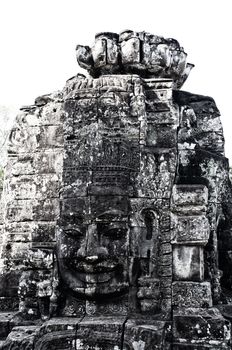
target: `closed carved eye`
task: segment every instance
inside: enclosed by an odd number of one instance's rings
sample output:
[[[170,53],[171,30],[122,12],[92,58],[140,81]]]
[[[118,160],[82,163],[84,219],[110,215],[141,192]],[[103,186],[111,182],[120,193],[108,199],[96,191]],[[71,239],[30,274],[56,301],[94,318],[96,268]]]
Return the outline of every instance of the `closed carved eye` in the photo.
[[[82,238],[84,236],[82,232],[80,231],[82,230],[74,229],[64,229],[63,232],[68,236],[76,238]]]
[[[104,232],[104,236],[108,237],[113,240],[117,240],[122,238],[125,237],[127,230],[124,228],[112,228]]]

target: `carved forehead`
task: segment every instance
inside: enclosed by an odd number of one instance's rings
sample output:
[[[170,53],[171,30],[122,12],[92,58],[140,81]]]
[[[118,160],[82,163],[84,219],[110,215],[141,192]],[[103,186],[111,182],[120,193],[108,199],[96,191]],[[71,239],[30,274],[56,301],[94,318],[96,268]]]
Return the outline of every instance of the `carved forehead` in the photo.
[[[74,100],[72,99],[67,99],[65,102],[64,107],[67,112],[76,118],[76,122],[82,119],[87,122],[86,116],[87,114],[91,121],[91,116],[92,116],[97,114],[99,118],[106,109],[110,108],[111,110],[112,106],[115,111],[119,110],[121,111],[128,108],[130,104],[130,92],[126,91],[117,91],[117,87],[113,86],[107,86],[107,91],[105,92],[100,91],[100,90],[96,93],[93,88],[89,88],[88,91],[84,96],[80,95]]]
[[[99,218],[103,219],[112,218],[119,219],[128,216],[129,206],[128,197],[126,196],[111,195],[107,196],[102,195],[100,196],[92,196],[86,197],[66,198],[61,201],[61,216],[69,218],[70,217],[78,217],[88,219],[94,219]]]

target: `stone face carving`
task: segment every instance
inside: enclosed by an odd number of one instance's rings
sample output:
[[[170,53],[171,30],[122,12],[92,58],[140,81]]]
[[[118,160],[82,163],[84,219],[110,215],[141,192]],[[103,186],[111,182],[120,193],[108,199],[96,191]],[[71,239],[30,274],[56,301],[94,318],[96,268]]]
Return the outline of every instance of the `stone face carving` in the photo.
[[[171,101],[171,80],[144,80],[133,75],[112,75],[93,79],[75,78],[69,81],[65,89],[65,110],[67,114],[64,123],[64,143],[63,186],[60,198],[60,215],[57,232],[57,261],[63,284],[63,289],[66,300],[62,315],[69,316],[71,302],[74,315],[82,314],[84,309],[88,314],[137,312],[152,313],[169,312],[171,300],[171,254],[170,233],[161,238],[160,232],[164,229],[170,214],[168,209],[171,190],[174,180],[177,157],[175,149],[169,149],[176,137],[177,119],[177,108]],[[169,118],[169,123],[165,127],[165,134],[158,136],[157,130],[159,123],[153,126],[152,121],[155,108],[160,109],[161,118]],[[78,297],[86,298],[88,302],[83,302],[81,307],[69,300],[72,292]],[[146,115],[146,100],[150,102],[152,93],[158,95],[156,101],[151,102],[149,119]],[[159,251],[164,243],[170,250],[165,257]],[[83,84],[77,89],[71,88],[77,83]],[[101,297],[109,298],[103,304]],[[165,140],[168,133],[171,140]],[[118,310],[113,312],[114,304]],[[161,102],[158,94],[162,94]],[[159,137],[155,140],[154,133]],[[159,151],[161,144],[163,149]]]
[[[64,208],[64,218],[57,236],[57,253],[60,272],[63,280],[69,288],[78,294],[84,294],[87,298],[101,295],[120,294],[124,292],[128,287],[128,247],[127,243],[128,239],[128,204],[126,199],[121,196],[110,196],[107,198],[102,198],[91,196],[90,202],[88,197],[77,197],[73,200],[65,199]],[[103,206],[101,210],[97,207]],[[71,218],[67,218],[70,214]]]
[[[0,285],[0,349],[118,350],[191,349],[230,349],[231,291],[231,198],[231,186],[228,175],[228,163],[224,155],[224,140],[218,111],[213,99],[177,90],[185,80],[193,65],[186,63],[187,55],[176,40],[163,38],[143,32],[126,31],[120,34],[108,33],[97,34],[94,47],[77,46],[77,60],[91,75],[87,77],[79,74],[68,80],[62,91],[37,98],[33,106],[23,107],[9,138],[7,167],[1,204],[0,229],[1,266]]]

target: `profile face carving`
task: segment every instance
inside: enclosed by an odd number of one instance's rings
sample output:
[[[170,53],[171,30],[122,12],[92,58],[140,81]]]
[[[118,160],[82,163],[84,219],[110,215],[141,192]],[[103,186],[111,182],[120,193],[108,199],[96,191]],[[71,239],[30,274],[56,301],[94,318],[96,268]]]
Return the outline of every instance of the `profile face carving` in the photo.
[[[119,196],[98,196],[94,195],[89,197],[79,197],[63,200],[62,205],[62,213],[59,227],[57,235],[57,250],[60,272],[63,283],[72,291],[88,298],[95,298],[102,295],[118,295],[124,293],[128,287],[128,251],[128,204],[127,197]]]

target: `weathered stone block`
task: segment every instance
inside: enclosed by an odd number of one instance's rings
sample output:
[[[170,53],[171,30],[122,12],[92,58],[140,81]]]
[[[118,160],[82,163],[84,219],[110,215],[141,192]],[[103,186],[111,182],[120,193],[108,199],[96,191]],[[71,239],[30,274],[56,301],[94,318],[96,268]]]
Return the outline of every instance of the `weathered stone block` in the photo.
[[[8,153],[12,155],[13,154],[18,154],[34,152],[38,146],[38,142],[37,137],[39,137],[40,131],[40,126],[30,127],[18,125],[13,128],[9,137]]]
[[[227,349],[229,350],[228,346],[220,345],[219,345],[217,341],[216,344],[207,345],[197,344],[192,344],[191,342],[183,344],[179,344],[175,342],[172,346],[173,346],[172,349],[175,350],[222,350]]]
[[[125,64],[129,64],[127,63],[134,64],[139,63],[140,61],[140,42],[139,38],[133,37],[125,41],[123,41],[121,45],[121,49],[122,63]]]
[[[159,113],[163,113],[167,114],[171,111],[172,105],[171,107],[170,101],[166,100],[167,101],[152,101],[153,91],[148,91],[150,92],[146,92],[146,96],[149,96],[147,97],[152,99],[150,100],[148,100],[148,111],[152,114]],[[164,123],[163,124],[159,124],[155,125],[158,127],[161,126],[167,126],[169,125]],[[178,124],[171,123],[170,126],[173,127],[175,126],[175,128]],[[153,123],[153,120],[151,120],[151,123]],[[149,120],[148,118],[147,120]],[[149,119],[149,116],[148,117]]]
[[[147,102],[149,107],[149,111],[146,111],[147,118],[148,122],[160,125],[165,124],[178,124],[178,115],[177,111],[173,112],[172,110],[171,112],[169,111],[165,112],[165,111],[156,112],[155,107],[155,105],[156,104]],[[151,110],[154,109],[154,111]]]
[[[172,228],[173,226],[172,235],[172,243],[184,244],[205,245],[208,241],[210,228],[208,218],[202,215],[200,216],[182,216],[172,215]]]
[[[211,350],[211,348],[220,349],[229,346],[229,343],[231,326],[229,321],[222,317],[221,313],[215,308],[204,309],[194,308],[188,309],[181,309],[174,311],[173,320],[173,329],[174,343],[178,342],[182,344],[190,344],[197,346],[208,346]]]
[[[61,124],[64,119],[65,112],[64,114],[62,103],[51,101],[52,102],[45,103],[45,104],[41,109],[37,109],[34,113],[25,113],[25,119],[24,117],[25,122],[29,127],[31,126],[52,125],[57,125]]]
[[[33,220],[38,221],[54,221],[58,219],[59,215],[59,199],[54,199],[56,198],[52,199],[48,199],[37,201],[33,206]]]
[[[152,171],[158,174],[162,173],[165,177],[165,173],[175,173],[175,169],[177,157],[177,155],[174,149],[162,149],[162,151],[158,149],[151,147],[144,147],[144,148],[141,152],[141,159],[142,167],[148,171],[146,172],[152,172]]]
[[[41,149],[58,148],[62,147],[63,142],[62,129],[62,125],[47,125],[43,126],[19,127],[12,130],[11,136],[9,140],[9,154],[30,154],[36,151]]]
[[[41,350],[39,349],[48,350],[55,350],[60,349],[75,350],[79,348],[77,347],[76,346],[75,336],[76,332],[75,329],[68,329],[64,330],[58,331],[54,333],[48,333],[40,337],[40,339],[36,341],[34,346],[34,350]],[[81,345],[79,344],[79,342],[77,346]],[[69,327],[72,328],[72,326]]]
[[[48,249],[42,248],[41,249],[37,248],[31,248],[28,253],[27,256],[28,257],[24,259],[24,263],[27,268],[32,269],[48,269],[48,270],[52,269],[54,261],[53,251]]]
[[[174,180],[174,174],[169,172],[163,173],[158,173],[148,172],[144,167],[144,163],[143,166],[141,170],[136,179],[136,183],[137,195],[139,197],[144,197],[161,199],[165,199],[170,198],[171,194],[172,185]]]
[[[209,282],[173,282],[172,287],[173,306],[181,307],[185,308],[192,307],[211,307],[212,305],[211,286]]]
[[[125,316],[128,314],[129,306],[128,297],[127,295],[123,295],[118,297],[113,300],[115,301],[109,300],[105,301],[87,300],[85,302],[85,310],[86,316],[91,317],[96,317],[94,318],[105,316],[103,317],[108,317],[112,315],[112,310],[114,310],[113,313],[114,313],[114,317],[120,317]],[[78,316],[80,313],[79,311]]]
[[[41,126],[38,134],[37,139],[38,144],[36,148],[41,149],[58,148],[62,147],[63,143],[63,126],[61,125],[50,125],[46,126]]]
[[[41,174],[53,173],[60,174],[62,173],[63,158],[63,154],[64,153],[59,150],[54,149],[50,150],[46,150],[42,152],[35,153],[34,158],[34,168],[36,173]]]
[[[72,330],[75,332],[76,328],[78,324],[81,320],[81,318],[71,318],[64,317],[60,318],[54,318],[44,322],[39,331],[38,334],[37,338],[39,338],[44,335],[48,333],[57,332],[61,331]]]
[[[172,212],[176,214],[177,215],[182,216],[186,216],[188,215],[193,216],[197,216],[206,215],[207,209],[208,208],[204,205],[179,205],[181,206],[177,205],[179,206],[172,207]]]
[[[3,240],[3,231],[4,233],[3,227],[4,226],[0,225],[0,245],[2,248]]]
[[[185,205],[192,206],[190,205],[201,206],[206,205],[208,200],[208,192],[206,187],[202,185],[177,185],[173,186],[173,198],[172,196],[173,203],[177,206],[187,206]]]
[[[173,248],[173,276],[174,280],[189,281],[203,281],[204,277],[204,255],[203,248],[198,246],[191,246],[183,245],[179,246],[175,245]]]
[[[32,234],[32,244],[34,244],[34,246],[38,243],[44,243],[45,245],[49,242],[55,242],[55,235],[56,223],[55,221],[53,222],[37,222],[33,228],[31,232]]]
[[[41,110],[39,118],[40,124],[41,125],[59,125],[63,123],[64,122],[65,114],[64,110],[63,109],[63,103],[59,102],[49,102],[51,103],[47,103]]]
[[[92,50],[92,54],[94,62],[95,68],[103,66],[107,64],[107,41],[104,39],[100,37],[98,38],[97,39],[95,45]]]
[[[30,200],[14,200],[11,202],[7,203],[6,211],[7,219],[8,217],[8,222],[30,221],[34,220],[33,219],[33,202]]]
[[[157,80],[147,79],[145,80],[145,84],[149,85],[149,89],[145,90],[145,94],[148,98],[147,101],[149,108],[148,106],[148,111],[150,111],[149,106],[150,108],[152,103],[153,104],[157,102],[163,102],[170,101],[171,104],[172,100],[171,102],[172,96],[172,90],[170,87],[166,87],[161,80],[159,85],[156,83],[158,83]],[[154,84],[154,87],[150,86]]]
[[[177,139],[176,130],[176,126],[170,127],[170,125],[161,125],[157,126],[152,123],[148,123],[147,129],[146,144],[147,146],[151,147],[166,148],[174,148],[176,145]]]
[[[158,278],[154,278],[142,277],[144,278],[139,278],[139,285],[137,293],[137,297],[139,301],[140,307],[140,311],[143,313],[151,314],[153,315],[160,311],[160,300],[161,296],[160,291],[160,281]]]
[[[158,272],[158,276],[161,277],[171,277],[172,275],[172,267],[170,264],[169,266],[159,265],[158,270],[157,268]]]
[[[8,241],[13,242],[30,242],[32,238],[32,233],[36,226],[36,223],[34,222],[13,222],[11,223],[9,222],[5,224],[5,234],[7,238]]]
[[[143,298],[144,299],[140,299],[140,309],[141,313],[151,314],[155,314],[159,312],[160,310],[160,302],[158,298],[158,300],[154,298],[153,299],[149,299]]]
[[[152,77],[148,79],[144,79],[146,88],[145,91],[146,92],[150,90],[165,89],[173,89],[173,83],[172,79],[164,78],[166,79],[160,78],[152,78]]]
[[[35,198],[36,194],[36,188],[35,177],[30,175],[28,176],[23,175],[25,176],[16,177],[12,177],[10,180],[9,185],[9,190],[12,196],[12,198],[17,200],[24,199],[30,199]]]
[[[109,65],[113,65],[118,63],[118,54],[119,52],[117,44],[117,38],[107,38],[107,62]]]
[[[2,312],[13,312],[11,311],[17,312],[19,307],[19,301],[17,296],[7,297],[3,296],[5,297],[0,297],[0,308]],[[5,292],[4,294],[6,294]],[[16,291],[17,293],[17,290]]]
[[[6,174],[8,174],[8,177],[12,175],[14,176],[25,175],[31,175],[35,173],[34,166],[34,160],[33,158],[34,154],[27,154],[23,155],[19,155],[16,157],[8,157],[8,161],[6,169]]]
[[[59,200],[57,199],[34,200],[30,199],[23,199],[21,200],[13,200],[7,204],[7,216],[9,222],[36,221],[46,221],[57,220],[59,213]]]
[[[65,103],[64,108],[67,114],[64,123],[64,138],[71,141],[70,136],[78,138],[85,135],[82,128],[85,126],[92,126],[96,125],[98,115],[104,114],[101,109],[99,100],[93,96],[87,98],[81,98],[77,100],[67,100]],[[102,106],[106,114],[106,106]],[[86,117],[83,121],[82,115],[86,115],[87,119]],[[98,106],[98,101],[99,103],[99,109]]]
[[[39,327],[37,326],[16,326],[18,327],[14,327],[10,334],[8,336],[2,348],[3,350],[14,349],[18,349],[33,350],[34,348],[33,343],[34,345],[34,338]]]
[[[11,321],[15,314],[15,312],[1,312],[0,315],[0,339],[2,339],[6,338],[10,331],[12,327],[12,325]]]
[[[0,283],[0,296],[3,297],[1,301],[1,306],[3,305],[4,306],[4,297],[9,298],[13,297],[12,298],[16,297],[17,299],[18,283],[20,275],[21,274],[19,270],[15,269],[10,270],[6,271],[3,271],[2,267],[4,267],[4,264],[1,268]],[[5,300],[6,307],[1,308],[2,311],[11,310],[9,300]],[[2,254],[2,257],[4,257],[4,254]],[[13,303],[15,302],[12,299]]]
[[[219,153],[224,153],[224,137],[222,132],[217,132],[212,131],[205,133],[203,131],[203,133],[199,135],[199,139],[197,143],[199,146],[200,147],[209,151],[215,151],[215,150]]]
[[[159,253],[159,258],[158,258],[161,265],[166,266],[171,266],[172,264],[172,254],[170,253],[171,254],[160,255]]]
[[[36,185],[36,193],[35,198],[37,198],[40,200],[47,198],[52,198],[59,197],[59,191],[61,186],[61,182],[59,178],[56,174],[43,174],[38,177],[35,181]]]
[[[63,183],[64,181],[63,187],[61,192],[62,198],[72,198],[74,194],[78,197],[86,197],[88,192],[86,187],[85,184],[85,180],[90,182],[91,178],[91,172],[89,171],[83,170],[85,171],[72,170],[74,171],[66,171],[63,175]],[[92,195],[92,190],[94,191],[96,187],[91,185],[91,183],[89,187],[89,191]],[[75,182],[75,186],[71,185]]]
[[[121,344],[121,340],[123,329],[124,324],[127,318],[123,317],[115,317],[113,320],[112,317],[99,317],[97,318],[85,317],[78,325],[76,336],[76,347],[77,349],[82,347],[85,350],[96,347],[102,348],[107,350],[111,350],[113,347],[120,348]]]
[[[12,266],[15,262],[19,261],[23,262],[22,261],[27,254],[29,250],[31,247],[31,242],[12,242],[8,241],[6,242],[5,243],[5,248],[2,255],[3,258],[8,259],[10,260],[9,265],[12,264]]]
[[[160,245],[160,255],[169,254],[172,252],[172,245],[169,243],[164,243]]]
[[[128,319],[125,325],[124,338],[123,346],[123,350],[132,349],[160,350],[166,350],[170,349],[170,344],[168,340],[168,323],[164,321],[153,320],[153,321],[148,320],[132,319]]]

